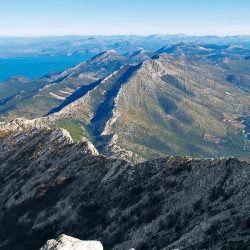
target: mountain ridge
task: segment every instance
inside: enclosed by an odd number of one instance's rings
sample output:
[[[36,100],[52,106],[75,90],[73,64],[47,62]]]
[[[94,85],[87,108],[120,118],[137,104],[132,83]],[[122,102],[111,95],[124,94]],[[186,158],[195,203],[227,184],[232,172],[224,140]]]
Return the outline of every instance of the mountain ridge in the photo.
[[[155,59],[146,60],[134,67],[135,71],[135,75],[126,80],[126,84],[122,86],[112,99],[107,99],[105,104],[105,95],[109,88],[113,94],[116,84],[116,77],[124,77],[126,66],[124,66],[109,77],[105,79],[94,89],[71,105],[67,107],[58,114],[55,114],[50,118],[55,120],[71,116],[78,119],[88,128],[93,131],[92,126],[95,130],[99,123],[102,128],[98,133],[93,136],[105,135],[120,134],[112,129],[120,115],[128,105],[138,99],[139,94],[145,92],[141,100],[151,95],[156,95],[155,103],[161,107],[160,116],[162,116],[162,111],[166,113],[169,118],[176,114],[176,119],[184,123],[184,126],[190,126],[194,121],[190,116],[179,112],[185,107],[178,104],[181,99],[186,100],[185,105],[189,102],[191,106],[195,99],[195,105],[199,105],[203,110],[203,114],[196,113],[196,115],[204,116],[205,109],[207,109],[207,115],[211,117],[209,126],[209,131],[217,131],[219,127],[224,126],[226,131],[226,125],[223,121],[223,117],[225,112],[225,102],[226,100],[228,112],[238,106],[238,104],[231,104],[238,101],[230,97],[230,92],[238,93],[230,85],[223,80],[225,78],[223,70],[213,66],[209,69],[207,65],[201,65],[198,67],[196,63],[187,65],[188,59],[181,59],[177,60],[166,54],[161,54]],[[106,109],[110,106],[108,113],[110,117],[105,122],[102,104]],[[135,104],[131,109],[137,106],[137,115],[141,115],[143,112],[141,104]],[[166,89],[161,93],[156,87],[160,89],[168,88],[168,92],[173,92],[172,97],[165,95]],[[95,126],[98,119],[96,113],[99,110],[103,117]],[[211,76],[210,73],[204,73],[206,69],[213,70],[215,76]],[[215,122],[214,127],[211,127],[211,120]],[[178,100],[171,99],[176,96],[180,96]],[[136,117],[133,117],[132,122],[136,122]],[[123,104],[118,102],[124,98]],[[239,95],[243,95],[243,92],[238,91]],[[113,84],[105,86],[107,82]],[[202,126],[208,128],[204,122]],[[222,83],[217,83],[219,78]],[[143,80],[148,85],[143,85]],[[117,106],[122,107],[117,111]],[[126,113],[121,116],[126,118]],[[131,86],[133,86],[133,92],[131,92]],[[224,98],[223,102],[218,98]],[[211,91],[212,97],[208,96]],[[211,108],[214,114],[210,113]],[[201,79],[200,71],[203,75]],[[80,109],[85,111],[80,113]],[[124,131],[129,131],[127,127]],[[151,111],[147,108],[146,112]],[[135,80],[131,79],[136,76]],[[131,113],[130,109],[127,114]],[[143,122],[143,118],[139,121]],[[124,125],[120,124],[118,127]],[[212,132],[205,132],[210,134]],[[136,94],[137,96],[131,97]],[[218,133],[224,133],[223,131]]]
[[[240,56],[244,57],[249,51],[241,47],[205,44],[188,44],[182,43],[165,47],[152,56],[138,63],[127,61],[129,57],[147,53],[142,49],[127,55],[121,56],[113,50],[101,53],[94,57],[90,61],[77,65],[68,78],[59,83],[55,83],[56,89],[45,89],[45,94],[40,93],[40,97],[35,97],[27,103],[16,114],[9,112],[9,120],[19,114],[34,117],[45,116],[36,120],[53,127],[61,127],[69,130],[75,140],[90,139],[99,150],[111,156],[117,149],[121,158],[121,151],[128,152],[124,158],[128,160],[132,157],[145,160],[150,158],[161,157],[167,154],[189,155],[195,157],[208,157],[235,156],[247,159],[249,150],[249,143],[248,136],[250,132],[248,79],[246,59],[234,58],[236,51],[240,51]],[[96,77],[90,81],[78,76],[90,69],[90,77],[93,77],[92,70],[101,78],[96,81]],[[214,53],[224,54],[229,58],[210,59]],[[174,53],[165,53],[170,48]],[[108,70],[102,75],[104,67]],[[36,105],[29,105],[32,100]]]
[[[123,250],[133,248],[140,250],[145,249],[162,249],[166,247],[171,250],[176,248],[193,249],[234,249],[240,247],[247,249],[250,243],[249,228],[250,216],[249,212],[250,172],[249,164],[232,158],[208,159],[195,159],[171,156],[132,165],[128,162],[99,155],[84,142],[73,143],[68,136],[63,135],[60,131],[47,128],[35,128],[31,127],[22,131],[12,130],[5,134],[1,134],[0,147],[6,149],[0,151],[0,173],[2,177],[0,188],[0,210],[0,247],[4,249],[21,250],[38,250],[48,238],[56,238],[63,233],[84,240],[98,240],[103,243],[105,249],[116,249]],[[4,131],[9,128],[10,124],[0,124],[0,128]]]

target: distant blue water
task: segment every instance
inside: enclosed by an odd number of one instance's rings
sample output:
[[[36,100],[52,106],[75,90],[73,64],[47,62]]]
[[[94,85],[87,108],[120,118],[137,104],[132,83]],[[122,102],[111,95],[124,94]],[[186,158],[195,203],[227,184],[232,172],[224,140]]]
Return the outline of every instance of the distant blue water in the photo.
[[[4,58],[0,58],[0,82],[14,76],[25,76],[30,78],[41,77],[47,74],[47,73],[58,72],[73,66],[77,64],[82,61],[85,61],[91,58],[94,55],[74,55],[70,56],[58,55],[56,56],[36,56],[26,57]]]

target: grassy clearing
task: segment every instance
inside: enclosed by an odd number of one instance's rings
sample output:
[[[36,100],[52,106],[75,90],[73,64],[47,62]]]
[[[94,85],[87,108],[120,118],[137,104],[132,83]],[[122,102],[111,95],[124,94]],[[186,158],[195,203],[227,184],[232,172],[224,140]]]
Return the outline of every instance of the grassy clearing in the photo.
[[[70,134],[74,142],[81,141],[82,141],[83,137],[85,137],[89,139],[91,139],[91,135],[89,133],[83,126],[79,121],[75,120],[67,119],[69,120],[62,120],[57,122],[53,127],[57,127],[66,129]]]

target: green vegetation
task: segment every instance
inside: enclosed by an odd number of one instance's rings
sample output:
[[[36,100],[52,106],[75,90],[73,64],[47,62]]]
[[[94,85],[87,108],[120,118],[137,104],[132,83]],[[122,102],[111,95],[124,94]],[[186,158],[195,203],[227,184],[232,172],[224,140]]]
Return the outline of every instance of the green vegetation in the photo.
[[[75,142],[80,141],[82,141],[83,137],[85,137],[91,140],[91,136],[88,131],[84,128],[80,122],[76,120],[67,119],[65,120],[57,121],[57,123],[53,125],[53,127],[57,127],[65,129],[69,132],[72,138]]]

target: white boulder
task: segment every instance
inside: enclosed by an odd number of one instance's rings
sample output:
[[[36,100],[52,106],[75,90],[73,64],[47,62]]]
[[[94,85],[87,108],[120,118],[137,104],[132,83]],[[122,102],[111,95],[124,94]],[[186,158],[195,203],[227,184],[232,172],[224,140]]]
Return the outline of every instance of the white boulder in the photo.
[[[102,244],[98,241],[82,241],[78,239],[62,234],[56,240],[52,239],[53,240],[48,240],[46,243],[40,250],[103,250],[103,248]]]

